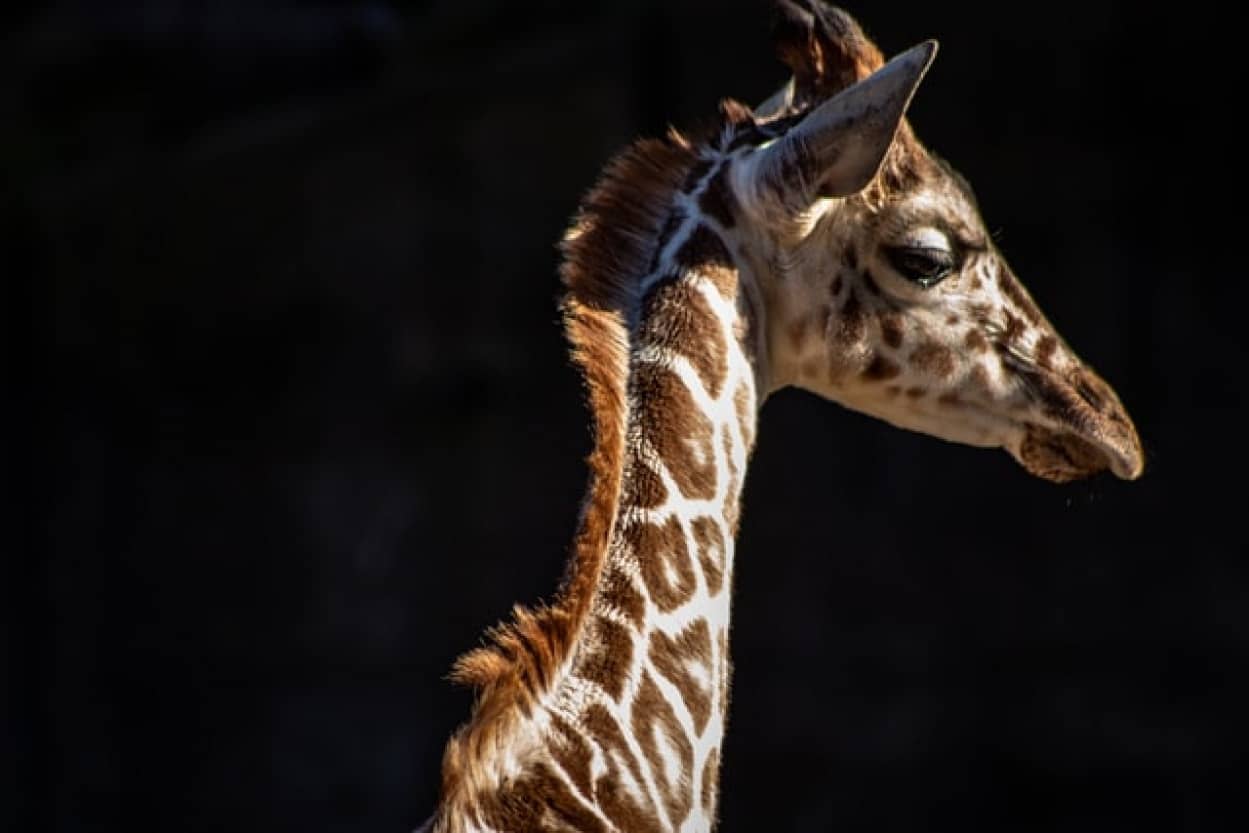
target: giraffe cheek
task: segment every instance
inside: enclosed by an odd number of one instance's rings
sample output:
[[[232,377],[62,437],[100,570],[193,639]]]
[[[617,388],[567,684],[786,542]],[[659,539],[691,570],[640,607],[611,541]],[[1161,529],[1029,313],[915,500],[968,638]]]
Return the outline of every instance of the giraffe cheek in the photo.
[[[818,389],[831,388],[838,391],[853,386],[854,382],[862,378],[871,366],[874,356],[868,351],[866,343],[851,351],[830,351],[824,366],[824,376]]]
[[[865,375],[882,371],[888,376],[886,357],[880,356],[870,343],[867,327],[858,323],[853,319],[833,322],[831,336],[827,341],[825,356],[825,376],[828,383],[836,387],[841,387]]]
[[[849,356],[866,350],[869,328],[869,319],[856,293],[852,290],[839,310],[829,322],[827,333],[831,353]]]
[[[879,353],[875,353],[861,373],[860,378],[867,382],[881,382],[896,379],[902,372],[902,368],[894,361]]]
[[[825,361],[819,358],[811,358],[802,362],[799,368],[799,372],[800,384],[807,387],[817,385],[828,375],[826,371],[827,365]]]
[[[921,374],[932,379],[943,381],[950,379],[954,374],[959,363],[956,354],[949,348],[935,341],[929,341],[920,344],[911,353],[908,360],[909,364]]]

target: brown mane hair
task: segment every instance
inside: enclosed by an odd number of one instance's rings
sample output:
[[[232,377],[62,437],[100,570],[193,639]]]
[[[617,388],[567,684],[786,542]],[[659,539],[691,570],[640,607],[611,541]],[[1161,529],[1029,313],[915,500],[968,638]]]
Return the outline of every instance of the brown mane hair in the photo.
[[[553,602],[530,609],[516,605],[512,620],[490,630],[486,644],[463,655],[454,665],[452,680],[475,688],[478,694],[471,718],[448,743],[443,764],[444,801],[471,773],[472,764],[502,739],[540,696],[556,685],[585,621],[612,536],[620,496],[628,412],[627,396],[629,341],[628,323],[639,302],[638,285],[655,256],[656,240],[671,209],[672,198],[697,158],[686,139],[674,132],[662,140],[639,140],[612,160],[583,202],[562,243],[564,258],[559,275],[566,290],[561,307],[572,359],[582,374],[593,420],[593,447],[588,457],[589,483],[564,580]]]

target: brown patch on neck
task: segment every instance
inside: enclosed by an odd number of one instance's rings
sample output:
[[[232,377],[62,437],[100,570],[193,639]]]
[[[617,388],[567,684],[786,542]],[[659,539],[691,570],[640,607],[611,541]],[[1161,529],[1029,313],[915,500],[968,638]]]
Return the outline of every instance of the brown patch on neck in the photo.
[[[692,556],[680,522],[673,516],[661,524],[638,521],[623,530],[622,537],[632,545],[634,552],[638,553],[639,571],[650,598],[661,612],[671,612],[690,601],[697,589],[697,576]]]
[[[595,739],[596,744],[604,751],[603,760],[606,771],[595,780],[594,791],[598,806],[616,826],[617,830],[642,831],[659,833],[663,828],[659,820],[658,809],[650,801],[648,796],[643,797],[643,803],[639,803],[633,798],[632,791],[624,788],[625,773],[621,772],[622,761],[630,779],[635,784],[646,784],[639,759],[634,754],[626,738],[624,730],[613,715],[598,703],[593,703],[586,711],[581,720],[581,728]],[[500,827],[504,830],[520,830],[526,828]]]
[[[678,829],[690,812],[693,799],[691,786],[693,782],[693,748],[671,706],[649,674],[644,673],[632,709],[632,735],[638,742],[647,761],[673,829]],[[677,771],[670,777],[664,752],[659,746],[661,735],[670,755],[675,756]]]
[[[606,609],[614,611],[636,630],[641,630],[644,624],[645,612],[645,600],[634,586],[631,576],[616,566],[609,565],[602,578],[599,589],[601,602]]]
[[[703,223],[699,223],[691,232],[688,238],[675,254],[676,264],[686,270],[697,273],[711,282],[725,298],[736,298],[738,286],[737,282],[738,276],[736,265],[726,245],[719,235]]]
[[[715,426],[712,420],[699,409],[693,395],[673,370],[660,366],[650,365],[636,369],[634,387],[638,422],[649,427],[648,438],[658,456],[666,465],[677,488],[688,499],[711,500],[716,494],[717,474],[714,450]]]
[[[551,715],[551,725],[554,741],[551,745],[551,752],[554,759],[571,781],[580,795],[587,798],[592,795],[592,768],[593,752],[584,735],[558,715]]]
[[[630,464],[629,478],[623,483],[620,504],[644,509],[660,507],[668,500],[668,492],[658,472],[645,461],[633,460]]]
[[[633,649],[632,635],[629,628],[600,615],[588,622],[585,629],[588,639],[581,661],[581,674],[597,681],[608,695],[619,702],[625,686],[632,661]]]
[[[466,654],[456,662],[451,678],[479,690],[471,720],[450,740],[444,752],[441,815],[454,815],[453,803],[469,810],[491,799],[486,768],[539,695],[552,686],[584,627],[614,529],[623,478],[628,376],[628,320],[639,305],[639,282],[654,258],[656,241],[671,209],[672,197],[697,162],[693,149],[676,133],[665,140],[641,140],[609,163],[595,188],[589,193],[563,242],[562,280],[567,290],[563,303],[565,327],[575,361],[583,375],[594,424],[594,446],[588,458],[590,481],[565,580],[554,602],[531,611],[517,606],[512,621],[489,632],[489,644]]]
[[[649,655],[654,668],[676,688],[692,717],[696,736],[702,735],[712,714],[714,690],[712,645],[709,625],[705,619],[700,618],[672,637],[658,630],[651,634],[649,646]],[[692,672],[691,665],[698,665],[703,672],[700,676],[709,682],[706,686]]]
[[[710,517],[702,516],[692,520],[691,527],[708,592],[713,597],[718,595],[723,585],[724,574],[727,568],[726,545],[718,524]]]
[[[562,820],[561,827],[587,833],[608,833],[608,829],[586,805],[584,799],[578,798],[569,788],[566,781],[545,762],[539,762],[517,780],[510,782],[497,799],[482,808],[481,819],[489,829],[538,831],[551,829],[547,821],[553,817]],[[534,795],[542,796],[542,802],[532,801]]]
[[[642,343],[664,343],[687,358],[699,376],[708,394],[714,398],[718,397],[728,374],[728,346],[714,313],[703,294],[691,282],[678,280],[656,285],[643,300],[639,339]]]
[[[721,238],[707,226],[700,223],[690,233],[689,237],[675,254],[676,263],[687,270],[701,270],[705,268],[734,268],[732,257]]]

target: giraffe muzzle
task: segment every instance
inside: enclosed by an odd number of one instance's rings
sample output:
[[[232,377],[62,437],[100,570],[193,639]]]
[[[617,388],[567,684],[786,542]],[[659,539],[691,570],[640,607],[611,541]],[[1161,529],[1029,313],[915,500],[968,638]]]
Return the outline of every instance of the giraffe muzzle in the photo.
[[[1023,437],[1015,454],[1018,461],[1032,474],[1056,482],[1066,482],[1091,476],[1105,470],[1124,480],[1136,480],[1144,471],[1144,455],[1135,426],[1114,391],[1090,369],[1078,363],[1069,372],[1062,374],[1033,367],[1022,374],[1028,394],[1039,406],[1042,421],[1025,423]]]
[[[1033,475],[1058,483],[1064,483],[1092,476],[1107,469],[1121,479],[1134,480],[1143,472],[1143,458],[1138,449],[1134,452],[1122,447],[1116,448],[1093,442],[1071,432],[1061,431],[1028,424],[1016,458]]]

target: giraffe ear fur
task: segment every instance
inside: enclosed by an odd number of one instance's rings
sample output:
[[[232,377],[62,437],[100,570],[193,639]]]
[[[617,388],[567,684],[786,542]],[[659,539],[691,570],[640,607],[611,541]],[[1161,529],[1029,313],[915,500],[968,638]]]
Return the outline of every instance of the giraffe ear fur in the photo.
[[[855,194],[867,186],[879,171],[914,95],[937,51],[937,41],[928,41],[902,53],[866,79],[855,84],[818,108],[799,125],[800,136],[823,162],[818,177],[818,197],[843,197]]]
[[[936,54],[937,42],[928,41],[902,53],[876,72],[815,108],[785,135],[760,152],[748,175],[754,197],[770,197],[769,202],[778,201],[789,210],[804,211],[819,198],[848,197],[864,189],[875,177],[897,133],[911,98]]]

